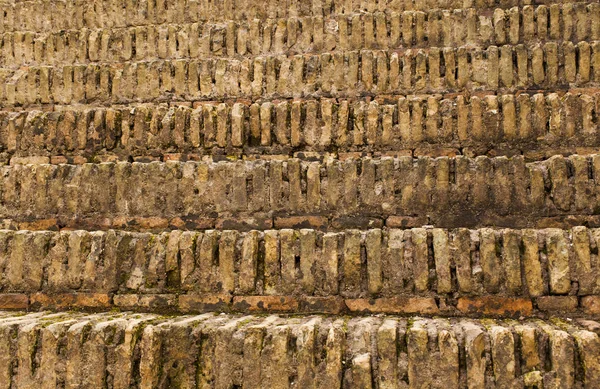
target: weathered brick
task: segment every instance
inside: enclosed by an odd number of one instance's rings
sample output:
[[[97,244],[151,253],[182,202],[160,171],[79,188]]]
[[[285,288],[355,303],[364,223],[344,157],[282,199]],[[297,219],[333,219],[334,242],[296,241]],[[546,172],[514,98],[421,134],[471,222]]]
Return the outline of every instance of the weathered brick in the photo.
[[[232,308],[237,311],[246,312],[259,312],[263,311],[270,312],[294,312],[298,310],[300,303],[296,298],[287,296],[237,296],[233,298]]]
[[[495,296],[483,296],[485,297],[473,298],[466,298],[468,297],[459,298],[457,306],[458,310],[464,313],[486,315],[517,317],[522,315],[525,316],[531,314],[533,307],[531,300],[520,298],[514,298]]]
[[[192,294],[183,294],[178,297],[178,307],[181,312],[200,312],[223,311],[227,311],[232,300],[231,296],[227,294],[204,294],[200,295]]]
[[[600,314],[600,297],[598,296],[585,296],[581,298],[581,306],[583,310],[586,314],[595,315],[596,315]]]
[[[105,309],[111,307],[111,296],[106,294],[94,293],[70,293],[54,294],[50,295],[42,293],[35,293],[30,296],[30,307],[33,309],[53,309],[57,310],[74,309]]]
[[[572,312],[577,310],[579,304],[577,296],[541,296],[536,299],[536,303],[539,310],[546,311]]]
[[[17,309],[24,310],[28,309],[29,301],[29,297],[25,294],[5,294],[0,295],[0,305],[1,309],[9,310],[13,309]]]
[[[420,314],[434,314],[438,312],[438,308],[434,299],[430,298],[410,297],[397,297],[393,298],[365,299],[349,299],[345,300],[348,309],[353,312],[370,313]]]

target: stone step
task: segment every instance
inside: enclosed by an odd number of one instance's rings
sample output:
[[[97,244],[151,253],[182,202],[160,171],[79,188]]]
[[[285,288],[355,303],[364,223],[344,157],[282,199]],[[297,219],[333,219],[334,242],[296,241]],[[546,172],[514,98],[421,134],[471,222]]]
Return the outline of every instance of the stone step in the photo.
[[[72,313],[52,314],[4,314],[0,319],[0,386],[5,387],[65,387],[162,388],[229,388],[234,387],[289,388],[294,387],[335,388],[409,388],[418,387],[445,388],[522,388],[526,387],[593,388],[600,386],[600,354],[599,323],[587,320],[520,321],[496,320],[399,318],[391,316],[367,317],[305,316],[301,317],[221,315],[210,314],[168,317],[154,315],[119,313],[89,314]]]
[[[600,93],[564,93],[470,96],[466,95],[450,96],[435,95],[393,96],[372,101],[365,99],[322,99],[221,103],[195,103],[194,107],[154,104],[106,108],[94,107],[61,106],[52,111],[33,111],[0,112],[0,146],[5,152],[3,156],[6,163],[13,157],[12,163],[43,162],[98,162],[114,160],[182,159],[173,154],[182,153],[198,160],[206,156],[261,155],[315,156],[310,152],[351,153],[355,152],[413,156],[466,155],[524,155],[527,160],[537,160],[557,154],[585,154],[597,152],[600,141]]]
[[[94,64],[53,67],[24,67],[18,70],[5,68],[0,69],[0,103],[4,106],[31,106],[37,104],[106,104],[236,99],[320,97],[332,97],[341,98],[371,95],[492,91],[504,94],[527,89],[568,90],[574,88],[587,88],[597,91],[600,86],[600,41],[562,42],[549,42],[544,44],[491,46],[485,49],[463,47],[459,48],[444,48],[411,49],[400,51],[368,50],[285,56],[271,56],[237,59],[160,60],[149,62],[124,62],[117,64]]]
[[[129,218],[176,219],[180,225],[201,223],[208,219],[247,221],[251,225],[275,218],[276,229],[283,224],[325,227],[336,223],[344,228],[385,220],[389,227],[403,225],[413,219],[440,227],[468,227],[492,225],[520,227],[533,227],[546,223],[575,223],[580,216],[587,217],[591,227],[597,224],[600,165],[599,155],[584,156],[574,155],[567,158],[560,156],[537,162],[526,163],[523,157],[452,157],[332,159],[324,161],[309,161],[292,158],[284,160],[256,160],[214,163],[205,161],[134,163],[125,162],[76,165],[18,165],[1,167],[0,218],[26,223],[44,220],[80,228],[87,223],[112,225],[111,219],[125,221]]]
[[[493,12],[495,8],[506,9],[516,7],[526,7],[531,9],[539,5],[547,6],[549,13],[557,4],[552,0],[401,0],[345,0],[341,1],[327,0],[288,0],[283,3],[278,0],[211,1],[207,0],[170,0],[154,2],[123,2],[119,0],[106,1],[102,0],[38,0],[26,1],[3,0],[0,4],[0,32],[17,31],[55,31],[72,29],[141,26],[166,23],[191,23],[209,20],[223,22],[242,20],[305,17],[319,17],[328,18],[346,14],[382,12],[389,13],[408,11],[423,11],[428,12],[433,9],[451,10],[469,8],[484,9]],[[568,9],[564,13],[578,14],[582,9],[581,0],[562,0]]]
[[[253,312],[356,312],[458,315],[478,315],[525,316],[564,313],[574,316],[600,316],[600,264],[598,256],[600,229],[577,227],[570,230],[552,229],[445,229],[433,228],[346,230],[338,232],[324,232],[311,229],[288,229],[240,232],[235,230],[171,231],[148,233],[121,231],[0,231],[0,309],[19,309],[118,308],[136,310],[198,312],[210,310]]]
[[[260,19],[219,22],[213,21],[177,24],[152,24],[140,26],[97,28],[49,32],[45,31],[26,31],[6,32],[0,36],[2,55],[0,65],[6,68],[36,65],[64,65],[85,64],[90,62],[113,63],[133,60],[140,61],[189,58],[249,57],[258,55],[315,53],[363,49],[401,49],[443,46],[448,47],[464,46],[485,48],[491,45],[499,45],[554,41],[569,41],[600,40],[600,4],[581,2],[506,9],[498,8],[493,10],[473,8],[446,10],[367,12],[349,15],[292,17],[287,19]]]

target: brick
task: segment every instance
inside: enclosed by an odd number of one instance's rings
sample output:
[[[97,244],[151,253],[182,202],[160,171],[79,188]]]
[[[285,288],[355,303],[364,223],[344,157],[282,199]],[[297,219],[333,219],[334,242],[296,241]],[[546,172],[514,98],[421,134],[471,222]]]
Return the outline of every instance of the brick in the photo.
[[[274,221],[274,227],[279,229],[288,228],[309,228],[320,229],[325,227],[328,223],[327,217],[315,216],[291,216],[289,217],[276,217]]]
[[[62,73],[67,76],[63,81],[67,93],[45,93],[43,84],[39,86],[32,82],[40,71],[38,65],[26,70],[11,70],[11,91],[5,98],[7,104],[12,104],[14,97],[19,104],[36,104],[38,94],[53,103],[85,103],[101,96],[105,102],[132,102],[139,98],[148,101],[157,97],[165,98],[171,87],[177,88],[177,98],[187,97],[184,89],[190,75],[185,72],[185,60],[167,58],[159,60],[161,69],[175,70],[175,78],[170,72],[162,71],[163,89],[157,95],[149,94],[142,88],[133,88],[133,81],[147,72],[146,66],[127,63],[123,69],[113,68],[104,63],[75,66],[65,65],[53,69],[54,73]],[[220,99],[231,93],[246,98],[263,95],[263,80],[268,88],[264,91],[267,96],[273,95],[276,85],[280,85],[279,94],[288,98],[297,95],[310,95],[315,82],[330,85],[323,82],[328,72],[315,71],[308,73],[304,79],[299,71],[301,64],[311,64],[318,70],[323,60],[319,54],[309,54],[294,57],[291,62],[297,82],[283,83],[288,72],[283,71],[278,75],[272,70],[276,67],[287,68],[288,58],[271,55],[258,59],[199,59],[195,66],[208,71],[201,72],[200,93],[195,90],[196,98],[209,97],[215,100]],[[532,77],[520,77],[520,83],[530,87],[541,85],[554,86],[561,82],[575,82],[574,46],[568,42],[563,50],[557,50],[556,42],[549,42],[541,46],[510,46],[511,51],[524,50],[527,57],[531,57]],[[416,49],[401,53],[405,78],[404,85],[391,92],[412,91],[440,92],[444,90],[446,79],[439,78],[439,51]],[[459,56],[459,77],[462,85],[470,82],[495,88],[498,82],[498,47],[490,46],[485,49],[476,47],[470,48],[453,49]],[[383,71],[378,79],[372,76],[374,63],[387,70],[390,59],[371,50],[353,51],[341,53],[350,66],[346,76],[351,81],[360,79],[359,90],[366,92],[386,90],[388,78]],[[104,91],[102,84],[87,84],[87,93],[83,93],[83,75],[97,72],[109,74],[114,81],[111,89]],[[461,51],[469,51],[474,60],[472,68],[476,70],[468,72],[461,60]],[[247,74],[240,74],[231,69],[249,68],[254,65],[254,79],[251,83]],[[336,93],[352,91],[357,82],[346,82],[340,91],[333,89]],[[558,79],[557,64],[566,62],[564,79]],[[359,57],[366,62],[359,73],[356,65]],[[586,56],[582,55],[579,61],[583,71],[586,67]],[[244,85],[243,92],[238,89],[239,83],[252,84],[250,90]],[[270,126],[261,126],[263,135],[270,134]],[[261,115],[268,115],[270,102],[266,104]],[[204,76],[214,66],[214,78]],[[580,79],[582,85],[589,78],[584,74]],[[507,58],[510,50],[504,46],[503,52]],[[417,77],[414,86],[409,82],[413,77]],[[217,143],[223,145],[224,138],[220,137]],[[265,139],[263,144],[268,145],[271,140]],[[408,63],[415,63],[413,69]],[[13,98],[12,87],[16,89]],[[53,78],[63,78],[53,74]],[[60,85],[57,79],[53,84]],[[509,69],[501,69],[506,73]]]
[[[28,157],[15,157],[11,158],[10,163],[11,165],[15,165],[19,164],[24,165],[30,164],[37,165],[42,164],[46,164],[50,162],[50,158],[49,157],[37,156],[32,156]]]
[[[273,221],[271,218],[253,217],[251,218],[218,218],[215,223],[214,227],[217,229],[232,230],[234,229],[238,231],[249,231],[253,229],[257,229],[261,230],[273,228]]]
[[[530,315],[532,313],[533,307],[531,300],[520,298],[513,298],[497,296],[483,296],[485,297],[473,298],[462,297],[458,299],[457,309],[463,313],[485,315],[503,316],[514,317]]]
[[[545,311],[551,311],[572,312],[577,310],[579,302],[577,296],[541,296],[536,299],[538,309]]]
[[[127,295],[123,294],[118,294],[113,296],[113,301],[114,305],[122,309],[129,310],[149,310],[154,312],[159,311],[170,311],[177,307],[177,296],[170,294],[162,294],[158,295],[154,294],[150,295],[130,294]]]
[[[232,300],[231,296],[227,294],[204,294],[200,295],[190,294],[183,294],[178,296],[178,307],[181,312],[191,313],[196,312],[226,311],[228,311]]]
[[[592,315],[596,315],[600,314],[600,296],[585,296],[581,298],[581,306],[583,310],[586,314]]]
[[[92,293],[62,293],[49,295],[42,293],[35,293],[30,296],[30,307],[33,309],[57,309],[61,310],[68,309],[105,309],[111,307],[112,303],[112,298],[108,294]]]
[[[54,218],[46,219],[31,221],[27,221],[19,222],[18,225],[19,229],[26,230],[36,231],[37,230],[58,230],[58,220]]]
[[[343,299],[338,297],[323,297],[309,296],[305,296],[299,299],[298,310],[303,313],[317,313],[332,314],[337,315],[345,311],[346,307]]]
[[[233,298],[232,308],[234,311],[245,312],[294,312],[298,310],[299,306],[299,302],[296,298],[288,296],[237,296]]]
[[[0,295],[0,309],[14,310],[18,309],[23,310],[27,310],[29,303],[29,297],[25,294],[15,294],[7,293]]]
[[[425,315],[438,313],[438,308],[434,299],[432,298],[408,297],[397,297],[393,298],[363,299],[345,299],[346,305],[351,312],[364,313],[381,313],[404,314],[421,314]]]

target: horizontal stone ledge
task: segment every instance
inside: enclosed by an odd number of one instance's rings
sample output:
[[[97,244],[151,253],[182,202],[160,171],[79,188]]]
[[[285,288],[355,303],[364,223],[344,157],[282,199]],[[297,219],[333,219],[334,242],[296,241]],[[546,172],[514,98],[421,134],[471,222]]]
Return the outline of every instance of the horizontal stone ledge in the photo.
[[[535,12],[529,1],[519,0],[470,1],[456,0],[396,1],[389,0],[383,1],[370,0],[338,3],[332,0],[304,2],[297,0],[291,1],[283,7],[278,0],[251,0],[240,2],[209,2],[193,1],[177,3],[173,1],[143,6],[136,3],[127,4],[125,8],[100,1],[95,1],[89,7],[86,1],[52,1],[34,0],[3,4],[4,17],[0,26],[0,31],[49,31],[83,29],[96,29],[110,26],[119,28],[136,26],[141,27],[155,24],[170,23],[178,24],[211,21],[229,22],[239,20],[297,18],[320,16],[327,18],[333,18],[339,15],[380,12],[388,14],[405,11],[430,11],[434,9],[453,11],[467,8],[486,9],[491,15],[495,8],[504,9],[520,6],[531,9],[533,15],[549,18],[554,16],[553,9],[560,4],[547,0],[535,1],[546,6],[547,10]],[[583,23],[580,14],[583,8],[580,0],[564,0],[566,11],[562,12],[571,16],[570,22],[577,26]]]
[[[115,65],[98,65],[94,64],[56,67],[33,66],[0,71],[0,104],[10,107],[26,107],[38,104],[103,104],[235,99],[319,97],[347,98],[359,95],[472,92],[500,89],[505,93],[528,89],[598,88],[600,84],[600,41],[581,41],[575,44],[569,41],[561,43],[549,42],[531,47],[520,45],[491,46],[486,49],[468,48],[441,48],[411,49],[400,51],[372,50],[358,50],[310,55],[268,56],[238,59],[160,60],[149,62],[126,62]]]
[[[380,96],[373,100],[366,98],[333,100],[329,98],[256,102],[188,102],[184,105],[153,104],[113,107],[56,107],[51,111],[0,111],[0,146],[17,162],[26,163],[28,155],[38,162],[45,158],[53,163],[70,162],[100,162],[131,157],[142,161],[178,159],[189,154],[188,159],[205,158],[211,154],[222,159],[233,156],[270,154],[299,155],[332,151],[339,154],[355,152],[416,156],[423,155],[438,156],[464,154],[468,156],[483,154],[520,154],[539,159],[539,154],[592,153],[600,144],[600,123],[595,119],[600,113],[600,94],[598,90],[561,93],[539,93],[464,95],[399,95]]]
[[[43,294],[33,299],[44,305],[43,295],[67,293],[67,297],[52,304],[79,304],[68,293],[119,294],[119,300],[126,306],[145,305],[135,295],[213,295],[207,302],[196,302],[213,308],[221,304],[242,307],[258,306],[260,301],[252,300],[253,296],[279,296],[342,297],[351,302],[350,310],[371,309],[364,301],[378,301],[372,309],[386,311],[386,307],[398,305],[397,296],[428,297],[429,308],[436,297],[464,312],[494,307],[493,299],[532,299],[541,311],[575,311],[580,306],[590,311],[597,310],[595,296],[600,294],[599,272],[597,247],[600,243],[600,230],[578,226],[570,230],[551,229],[449,229],[433,228],[346,230],[335,232],[324,232],[306,228],[239,232],[234,230],[176,231],[153,233],[114,231],[16,231],[0,230],[0,290],[4,293]],[[5,297],[8,304],[23,304],[20,298]],[[195,306],[194,297],[184,297],[184,305]],[[107,305],[108,300],[98,297],[89,301]],[[173,298],[167,298],[163,304],[177,304]],[[286,305],[285,301],[272,300],[273,304]]]
[[[29,217],[0,220],[0,228],[12,231],[26,230],[31,231],[67,231],[80,230],[92,232],[115,229],[120,231],[153,233],[177,231],[236,230],[242,232],[255,230],[308,228],[323,232],[342,232],[348,229],[365,229],[376,228],[407,229],[433,226],[430,219],[426,217],[404,216],[371,217],[363,216],[328,218],[321,215],[308,214],[290,217],[273,217],[263,214],[238,214],[213,217],[200,217],[196,215],[169,218],[161,217],[121,217],[57,218],[37,219]],[[477,222],[467,222],[459,220],[444,220],[434,225],[438,228],[501,228],[532,229],[555,228],[567,229],[583,225],[592,228],[600,228],[600,215],[572,215],[552,217],[531,217],[524,219],[518,216],[500,216],[488,215],[481,216]]]
[[[174,316],[128,313],[44,313],[0,312],[0,352],[4,365],[15,368],[0,370],[0,384],[20,387],[57,386],[63,383],[70,387],[102,387],[108,380],[116,387],[128,387],[135,376],[144,387],[175,379],[189,387],[259,387],[264,388],[306,386],[345,388],[368,387],[374,382],[380,387],[411,387],[419,385],[453,388],[463,387],[465,376],[471,386],[537,387],[594,388],[600,385],[600,352],[599,323],[589,320],[475,320],[462,317],[446,319],[436,318],[381,316],[277,316],[209,314]],[[36,365],[39,360],[53,362]]]
[[[274,217],[317,216],[340,221],[342,226],[356,217],[387,219],[393,217],[427,218],[427,224],[453,227],[462,226],[478,226],[513,220],[518,224],[531,220],[557,217],[559,222],[573,217],[598,215],[596,204],[599,195],[600,159],[598,155],[573,155],[568,157],[556,156],[544,161],[526,163],[523,157],[421,157],[329,159],[323,162],[294,159],[215,162],[206,161],[134,163],[109,163],[74,165],[20,165],[0,167],[2,192],[0,196],[0,218],[20,221],[92,219],[96,220],[122,218],[126,220],[162,218],[171,219],[252,218],[254,214]]]
[[[504,143],[490,147],[486,145],[462,148],[427,146],[409,149],[396,149],[392,151],[310,151],[309,146],[304,151],[294,151],[290,148],[272,147],[247,147],[237,149],[215,148],[190,152],[174,153],[152,150],[152,155],[147,155],[138,151],[129,151],[115,150],[111,152],[100,151],[94,154],[87,151],[55,155],[45,151],[32,150],[23,152],[0,154],[0,165],[33,165],[48,164],[59,165],[63,164],[80,165],[91,163],[120,162],[136,162],[143,163],[176,161],[174,162],[207,161],[217,162],[243,160],[282,160],[295,159],[312,162],[336,159],[340,160],[361,158],[372,159],[406,157],[418,158],[423,157],[435,158],[464,156],[470,158],[481,156],[510,158],[523,155],[525,162],[536,162],[551,158],[556,155],[568,156],[575,155],[592,155],[598,153],[598,147],[547,147],[533,145],[529,148],[523,144],[508,144]],[[373,150],[369,146],[362,150]],[[235,154],[225,154],[231,151]]]
[[[140,60],[251,56],[276,54],[329,52],[352,49],[389,49],[436,46],[456,47],[465,45],[483,47],[491,45],[515,44],[542,41],[600,40],[600,7],[597,2],[583,3],[559,4],[518,7],[507,9],[467,8],[451,10],[429,9],[422,12],[392,10],[333,15],[328,18],[321,15],[275,19],[236,20],[225,25],[209,21],[204,23],[150,24],[144,26],[112,27],[35,32],[27,31],[5,32],[0,37],[5,47],[10,47],[0,59],[0,65],[7,68],[28,65],[60,65],[92,63],[116,63],[133,59]]]
[[[560,314],[575,318],[600,318],[600,296],[543,296],[535,298],[512,297],[493,295],[454,298],[413,296],[409,295],[373,298],[344,298],[340,296],[272,295],[235,295],[224,293],[184,293],[180,294],[168,293],[92,293],[88,292],[48,293],[38,292],[29,294],[23,293],[8,293],[0,294],[0,310],[57,311],[72,310],[86,312],[99,312],[109,310],[131,311],[162,314],[171,313],[204,313],[211,312],[269,314],[277,313],[300,314],[323,314],[342,315],[384,314],[450,317],[476,317],[516,318],[535,317],[542,318]]]

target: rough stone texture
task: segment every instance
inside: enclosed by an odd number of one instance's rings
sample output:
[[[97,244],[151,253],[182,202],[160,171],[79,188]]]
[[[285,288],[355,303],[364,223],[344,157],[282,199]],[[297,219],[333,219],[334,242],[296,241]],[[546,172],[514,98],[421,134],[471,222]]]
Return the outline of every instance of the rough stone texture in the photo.
[[[421,47],[482,46],[527,43],[538,40],[569,41],[573,39],[594,41],[600,39],[600,10],[597,3],[573,5],[569,3],[505,9],[497,8],[492,10],[481,7],[448,10],[440,9],[426,9],[422,12],[404,11],[393,6],[380,10],[362,9],[360,13],[337,12],[327,17],[320,15],[291,16],[279,15],[277,19],[230,20],[226,25],[217,22],[214,13],[208,21],[193,21],[195,15],[187,14],[187,20],[148,20],[142,25],[129,26],[130,20],[110,25],[101,22],[85,29],[75,26],[60,26],[60,32],[46,24],[34,27],[36,31],[12,30],[5,17],[2,32],[6,56],[0,59],[0,64],[9,67],[19,64],[58,65],[62,63],[117,62],[132,60],[154,60],[166,58],[228,57],[317,52],[334,52],[351,49],[394,49],[401,45],[405,47]],[[550,28],[534,27],[536,16],[538,23],[550,17]],[[590,28],[571,28],[580,24],[590,24]],[[189,1],[185,8],[190,8],[193,3]],[[102,12],[97,5],[96,10]]]
[[[490,46],[484,49],[467,47],[414,49],[393,53],[383,50],[347,50],[337,55],[301,54],[285,56],[270,55],[239,59],[208,59],[179,60],[161,59],[150,62],[128,61],[117,65],[103,64],[60,65],[55,67],[33,66],[17,69],[4,69],[0,74],[0,103],[7,107],[32,106],[43,104],[116,104],[158,101],[192,101],[221,100],[226,98],[251,99],[281,97],[285,98],[317,96],[349,97],[365,94],[455,93],[463,90],[476,91],[496,90],[500,87],[506,91],[541,88],[553,89],[565,84],[580,88],[597,88],[600,82],[600,73],[597,68],[600,57],[600,44],[590,44],[585,41],[575,45],[571,42],[548,42],[534,45],[520,45]],[[459,77],[447,77],[441,72],[450,56],[457,61],[454,73]]]
[[[483,388],[600,388],[600,259],[600,2],[589,0],[0,0],[0,388]]]
[[[598,278],[597,253],[589,254],[592,265],[583,273],[560,270],[578,267],[582,236],[587,236],[587,250],[591,253],[597,245],[598,230],[578,227],[572,230],[547,229],[537,230],[492,229],[486,228],[480,230],[415,228],[406,230],[392,229],[349,230],[338,232],[325,232],[309,229],[290,229],[242,232],[227,230],[148,232],[64,230],[60,232],[0,230],[0,300],[1,309],[61,309],[65,308],[98,309],[113,307],[136,310],[198,312],[215,311],[268,312],[369,312],[418,314],[518,316],[535,314],[542,315],[564,313],[594,317],[600,315],[597,282],[584,283]],[[557,289],[556,285],[564,285],[568,289]],[[475,247],[465,254],[466,247]]]
[[[557,271],[577,264],[571,230],[545,229],[541,230],[487,229],[476,230],[415,228],[406,230],[392,229],[349,230],[338,232],[323,232],[310,229],[293,230],[289,229],[240,232],[227,230],[185,231],[176,230],[162,233],[115,231],[18,231],[0,230],[0,287],[3,292],[48,293],[163,293],[178,292],[247,295],[286,295],[323,296],[342,295],[349,298],[392,297],[402,294],[469,296],[495,295],[533,297],[546,308],[571,306],[580,297],[597,295],[599,286],[596,280],[585,288],[580,287],[582,280],[599,279],[596,253],[591,255],[593,266],[585,273]],[[554,256],[551,239],[557,236],[563,237],[563,263],[553,265],[550,259],[542,268],[539,263],[547,256]],[[461,269],[459,277],[454,278],[453,271],[478,259],[499,264],[487,277],[472,266]],[[516,238],[516,245],[525,249],[515,252],[506,246],[494,247],[491,253],[482,240],[490,238],[498,241]],[[577,232],[589,235],[588,249],[593,250],[597,244],[598,230],[578,227]],[[533,285],[539,285],[540,293],[532,293],[531,287],[514,283],[524,277]],[[465,264],[462,249],[474,245]],[[567,289],[555,289],[557,278]],[[8,301],[12,301],[11,295],[0,295]],[[461,282],[461,277],[471,280],[468,284]],[[531,238],[535,239],[536,245],[531,248]],[[541,294],[557,298],[540,298]],[[444,241],[435,238],[444,235]]]
[[[5,151],[3,158],[11,157],[11,163],[49,163],[51,156],[53,163],[103,162],[132,156],[138,160],[201,158],[210,154],[215,158],[227,154],[267,154],[294,155],[304,159],[311,158],[311,152],[327,152],[335,148],[338,153],[358,151],[396,155],[431,156],[524,154],[527,160],[537,160],[558,153],[580,153],[591,152],[600,145],[600,128],[597,119],[599,94],[584,92],[489,95],[414,95],[386,97],[369,102],[349,99],[287,100],[273,102],[196,103],[193,107],[166,103],[108,108],[104,107],[56,107],[52,110],[0,111],[0,145]]]
[[[600,368],[597,357],[600,345],[598,333],[590,328],[600,324],[590,321],[580,324],[560,320],[553,324],[537,321],[492,321],[488,320],[401,318],[394,317],[348,318],[313,316],[298,318],[203,314],[173,318],[144,314],[85,314],[67,313],[9,314],[3,311],[0,315],[0,359],[0,385],[4,387],[57,386],[65,382],[71,387],[103,387],[109,384],[116,388],[141,387],[229,387],[233,385],[259,387],[327,387],[332,384],[342,388],[369,387],[374,382],[380,387],[400,388],[419,387],[424,384],[434,387],[492,387],[512,388],[545,383],[562,388],[596,387],[600,379]],[[575,354],[585,368],[575,375]]]
[[[522,157],[480,157],[398,158],[328,159],[322,162],[312,162],[295,159],[258,161],[117,163],[73,165],[18,165],[1,167],[2,185],[0,217],[18,222],[58,218],[59,223],[74,228],[83,227],[87,220],[98,226],[105,221],[114,227],[127,227],[127,218],[146,218],[145,224],[150,226],[161,218],[181,218],[179,223],[210,218],[255,218],[261,215],[324,216],[341,226],[348,223],[360,228],[372,227],[369,217],[384,219],[401,215],[427,217],[428,221],[439,227],[473,227],[497,223],[514,224],[518,227],[570,225],[569,214],[579,218],[588,217],[588,224],[598,224],[599,215],[595,200],[599,194],[600,157],[594,156],[553,157],[539,162],[526,163]],[[298,219],[288,226],[311,227],[322,223],[322,219],[304,224]],[[552,248],[555,241],[560,251],[560,242],[553,238],[547,242]],[[552,267],[555,263],[553,253],[548,260]],[[94,182],[106,183],[98,188]],[[123,226],[117,224],[122,216]]]
[[[507,9],[524,5],[524,33],[531,34],[537,29],[548,32],[557,31],[558,26],[548,31],[548,27],[543,25],[536,26],[534,15],[546,20],[558,17],[557,4],[550,0],[531,1],[527,0],[460,0],[392,1],[361,0],[339,1],[331,0],[289,1],[283,6],[275,0],[248,0],[237,2],[213,2],[201,0],[169,0],[157,3],[131,3],[121,4],[117,2],[73,0],[61,0],[57,1],[43,0],[13,1],[2,1],[4,13],[2,28],[6,31],[24,30],[45,31],[56,29],[69,29],[98,28],[106,26],[124,27],[129,26],[144,26],[149,24],[197,22],[209,20],[224,21],[243,19],[268,19],[320,15],[327,17],[364,12],[393,13],[403,11],[425,11],[429,12],[433,9],[443,11],[467,9],[471,7],[488,11],[483,23],[490,34],[497,30],[497,24],[504,24],[498,13],[503,11],[510,15],[516,11]],[[565,0],[567,24],[570,26],[569,33],[573,33],[573,21],[582,22],[586,12],[586,5],[572,0]],[[418,20],[424,17],[424,13],[417,12],[409,15]],[[538,9],[530,4],[542,4],[542,8]]]

